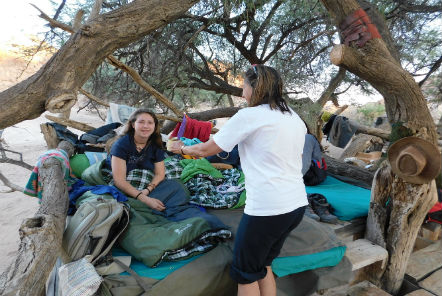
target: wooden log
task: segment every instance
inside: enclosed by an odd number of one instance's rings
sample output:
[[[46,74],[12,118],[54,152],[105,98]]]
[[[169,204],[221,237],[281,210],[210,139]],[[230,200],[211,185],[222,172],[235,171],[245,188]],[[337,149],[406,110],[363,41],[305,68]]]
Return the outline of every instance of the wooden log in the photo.
[[[438,223],[434,222],[428,222],[424,224],[423,223],[422,229],[423,237],[426,238],[431,239],[429,240],[435,241],[439,240],[442,230],[442,225]]]
[[[405,295],[406,296],[433,296],[435,295],[423,289],[419,289]]]
[[[430,275],[429,277],[419,282],[419,286],[432,293],[435,295],[441,296],[442,294],[442,280],[441,282],[442,276],[442,269],[439,269],[439,270]]]
[[[46,114],[48,115],[45,115],[46,118],[56,123],[71,127],[84,132],[88,132],[94,129],[96,129],[95,128],[86,124],[76,121],[69,119],[60,118],[55,116],[53,116]]]
[[[354,136],[349,144],[342,153],[339,159],[342,160],[349,157],[354,157],[358,152],[369,151],[367,150],[374,151],[380,151],[384,145],[382,139],[378,137],[370,135],[364,134],[359,134]]]
[[[348,176],[363,183],[366,187],[370,188],[374,177],[374,173],[362,168],[352,165],[346,163],[333,158],[327,155],[324,155],[324,158],[327,164],[327,168],[330,173],[335,175],[344,176]]]
[[[364,267],[372,264],[376,262],[380,261],[385,264],[388,254],[387,250],[365,239],[358,239],[358,240],[346,243],[347,249],[345,255],[350,261],[352,264],[352,270],[357,270]]]
[[[427,247],[417,251],[411,254],[406,270],[406,274],[415,281],[417,282],[421,280],[426,276],[430,274],[436,270],[442,267],[442,241],[432,244]]]
[[[390,296],[392,295],[382,290],[368,281],[364,281],[352,286],[347,290],[345,295],[348,296]]]
[[[46,123],[44,123],[40,125],[41,132],[42,132],[47,145],[48,150],[49,149],[53,149],[57,147],[59,142],[59,140],[57,137],[55,129],[50,125]]]
[[[364,126],[362,125],[358,125],[358,127],[356,131],[356,133],[361,133],[376,136],[388,141],[390,136],[390,132],[386,131],[385,130],[371,127]]]
[[[65,226],[66,217],[68,206],[68,191],[64,181],[64,173],[60,161],[54,158],[48,158],[43,163],[39,169],[39,175],[43,189],[41,205],[35,216],[30,219],[26,219],[22,224],[20,228],[20,244],[18,254],[13,264],[4,272],[0,278],[0,295],[45,295],[45,283],[60,253],[63,233]]]

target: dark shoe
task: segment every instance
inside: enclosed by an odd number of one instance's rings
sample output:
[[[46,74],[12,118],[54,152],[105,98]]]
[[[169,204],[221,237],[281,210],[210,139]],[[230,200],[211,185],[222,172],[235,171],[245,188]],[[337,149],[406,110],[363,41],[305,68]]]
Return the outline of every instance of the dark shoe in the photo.
[[[320,221],[323,222],[334,224],[336,224],[338,220],[336,216],[331,214],[329,210],[331,207],[324,196],[320,194],[310,194],[309,193],[308,198],[309,203],[316,214],[320,217]]]
[[[320,221],[320,217],[314,212],[310,205],[308,205],[307,207],[306,205],[305,211],[305,215],[309,217],[314,220],[319,221]]]

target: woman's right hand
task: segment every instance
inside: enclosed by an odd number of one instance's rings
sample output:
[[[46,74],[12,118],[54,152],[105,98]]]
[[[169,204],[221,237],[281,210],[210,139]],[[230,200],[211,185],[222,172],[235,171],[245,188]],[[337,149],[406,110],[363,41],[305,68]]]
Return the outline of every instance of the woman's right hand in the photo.
[[[168,150],[173,153],[177,154],[181,154],[181,147],[185,144],[180,140],[176,140],[178,141],[172,141],[169,145],[169,146]]]
[[[151,209],[159,211],[164,211],[166,208],[164,204],[159,200],[154,198],[149,197],[146,195],[142,194],[137,198],[141,201],[151,208]]]

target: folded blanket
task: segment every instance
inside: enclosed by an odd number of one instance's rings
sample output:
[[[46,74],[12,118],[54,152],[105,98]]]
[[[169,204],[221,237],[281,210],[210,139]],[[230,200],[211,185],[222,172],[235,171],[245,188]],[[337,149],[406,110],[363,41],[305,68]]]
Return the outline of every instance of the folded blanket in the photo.
[[[200,159],[184,159],[180,161],[181,166],[182,164],[183,170],[181,176],[181,180],[185,183],[191,178],[198,174],[203,174],[212,176],[214,178],[223,178],[221,172],[214,168],[207,159],[204,158]]]

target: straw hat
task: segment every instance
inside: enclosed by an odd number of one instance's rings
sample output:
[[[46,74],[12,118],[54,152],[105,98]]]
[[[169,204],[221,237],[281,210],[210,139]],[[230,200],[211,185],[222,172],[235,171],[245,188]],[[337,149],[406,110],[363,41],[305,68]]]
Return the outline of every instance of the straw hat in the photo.
[[[441,167],[441,156],[437,147],[428,141],[415,137],[407,137],[399,140],[391,145],[388,151],[388,158],[393,172],[406,181],[410,183],[419,184],[424,184],[429,182],[435,178],[439,174]]]

